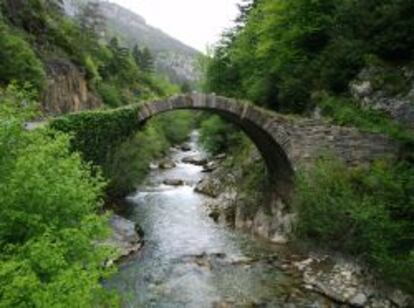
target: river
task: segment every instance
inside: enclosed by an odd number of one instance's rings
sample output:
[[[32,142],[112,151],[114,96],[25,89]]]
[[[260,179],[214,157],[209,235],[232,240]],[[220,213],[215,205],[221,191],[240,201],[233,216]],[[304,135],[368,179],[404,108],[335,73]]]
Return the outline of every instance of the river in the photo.
[[[192,152],[186,152],[176,149],[171,149],[171,159],[178,164],[175,168],[168,170],[153,170],[150,175],[146,184],[140,187],[136,193],[127,198],[132,207],[127,218],[134,221],[141,226],[145,233],[145,245],[139,253],[120,266],[119,272],[111,280],[106,282],[106,286],[117,290],[121,293],[124,307],[335,307],[323,297],[303,289],[300,274],[292,270],[288,271],[280,269],[280,260],[290,254],[286,247],[275,246],[250,235],[218,225],[210,218],[203,204],[208,201],[208,197],[194,192],[194,186],[203,176],[202,167],[180,162],[183,157],[191,155],[204,155],[197,143],[197,133],[193,132],[191,139]],[[187,185],[175,187],[162,184],[165,179],[182,179]]]

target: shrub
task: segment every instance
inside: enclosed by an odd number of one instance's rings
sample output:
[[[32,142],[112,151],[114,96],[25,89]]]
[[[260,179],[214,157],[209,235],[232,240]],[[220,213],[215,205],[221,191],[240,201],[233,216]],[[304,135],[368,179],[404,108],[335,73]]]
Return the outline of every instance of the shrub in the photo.
[[[147,126],[144,130],[138,132],[116,148],[110,155],[104,166],[104,173],[110,180],[109,188],[108,192],[110,197],[121,198],[132,191],[139,184],[143,181],[148,174],[150,170],[149,166],[152,161],[163,156],[170,145],[160,129],[156,125],[152,124]]]
[[[366,132],[381,133],[386,134],[398,139],[409,141],[414,139],[412,135],[405,127],[393,120],[383,113],[375,110],[363,109],[350,99],[345,97],[336,97],[327,95],[324,93],[313,96],[320,96],[315,100],[319,101],[317,103],[322,110],[323,115],[331,119],[335,123],[339,125],[347,125],[354,126]]]
[[[102,99],[105,104],[110,107],[118,107],[122,105],[122,97],[120,91],[116,86],[106,83],[100,83],[97,88],[98,92]]]
[[[188,139],[189,135],[195,124],[195,119],[198,115],[193,111],[175,111],[173,112],[169,112],[158,117],[154,119],[157,124],[163,132],[165,136],[169,143],[174,144],[178,144],[182,143]]]
[[[408,290],[414,291],[413,251],[414,243],[414,200],[412,196],[414,184],[414,167],[404,162],[396,164],[392,162],[378,161],[369,168],[348,168],[340,162],[329,159],[322,159],[314,167],[299,174],[297,184],[297,191],[294,203],[299,215],[296,232],[298,236],[316,242],[319,246],[321,242],[327,247],[361,257],[378,272],[387,277],[389,281],[402,285]]]
[[[200,132],[200,141],[203,147],[210,153],[214,155],[220,153],[225,152],[229,149],[238,145],[242,142],[243,134],[236,128],[231,124],[223,120],[218,116],[213,115],[201,123]]]
[[[12,33],[8,27],[0,21],[0,83],[7,84],[14,80],[21,84],[29,82],[40,90],[43,86],[45,81],[46,75],[42,64],[33,51],[30,45],[22,38],[19,35]]]
[[[30,132],[23,129],[28,114],[21,104],[22,93],[16,93],[14,87],[0,93],[0,229],[0,307],[45,307],[68,306],[87,307],[109,303],[115,304],[116,298],[106,293],[100,283],[100,279],[108,275],[109,271],[103,269],[102,264],[111,255],[105,247],[98,248],[94,242],[108,233],[105,217],[96,215],[101,203],[102,191],[106,184],[95,170],[95,177],[91,176],[90,166],[82,162],[79,155],[70,151],[68,136],[48,129],[40,129]],[[25,98],[26,105],[31,98]]]

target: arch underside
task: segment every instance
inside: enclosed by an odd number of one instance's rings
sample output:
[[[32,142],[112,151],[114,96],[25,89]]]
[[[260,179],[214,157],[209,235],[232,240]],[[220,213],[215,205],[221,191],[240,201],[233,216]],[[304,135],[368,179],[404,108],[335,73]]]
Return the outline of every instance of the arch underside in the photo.
[[[194,98],[190,96],[172,98],[167,101],[157,102],[144,105],[138,116],[138,121],[143,122],[159,114],[176,110],[192,110],[207,111],[218,115],[241,129],[251,140],[256,146],[264,160],[267,170],[268,175],[269,191],[279,197],[284,201],[288,202],[290,198],[293,188],[293,178],[294,172],[286,152],[281,145],[265,127],[270,118],[259,114],[254,122],[249,115],[249,112],[258,112],[242,104],[228,100],[222,100],[218,103],[216,97],[212,97],[202,95],[203,97],[198,96]],[[258,118],[261,123],[256,123]]]

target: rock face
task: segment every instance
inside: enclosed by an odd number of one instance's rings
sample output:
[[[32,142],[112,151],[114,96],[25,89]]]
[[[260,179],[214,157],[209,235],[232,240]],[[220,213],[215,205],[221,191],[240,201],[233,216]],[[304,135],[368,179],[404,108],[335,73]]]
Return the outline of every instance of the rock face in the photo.
[[[88,90],[84,74],[74,65],[70,62],[65,60],[49,60],[46,64],[48,76],[47,85],[42,97],[42,108],[45,113],[50,114],[61,114],[96,108],[102,106],[102,102]]]
[[[118,253],[116,260],[108,260],[108,266],[119,260],[132,254],[137,252],[141,248],[143,243],[142,236],[142,232],[135,223],[117,215],[113,215],[109,221],[110,228],[112,229],[112,234],[110,238],[106,240],[103,244],[108,245],[116,249]]]
[[[391,290],[379,287],[375,278],[368,273],[364,272],[363,268],[349,261],[343,260],[335,260],[328,256],[315,255],[307,259],[292,263],[292,266],[302,272],[305,288],[320,293],[337,302],[355,307],[381,308],[402,307],[411,307],[414,303],[412,297],[403,293],[398,290]]]
[[[408,67],[396,68],[391,68],[372,67],[362,70],[355,80],[350,83],[350,92],[356,100],[363,107],[369,109],[377,110],[385,113],[397,121],[414,129],[414,71]],[[394,82],[386,81],[391,78],[395,80]]]
[[[289,240],[289,236],[292,231],[293,225],[296,219],[296,214],[290,212],[285,204],[279,199],[275,199],[271,203],[268,209],[259,206],[256,212],[246,211],[246,208],[242,204],[236,207],[235,224],[236,228],[250,230],[254,233],[276,244],[286,244]]]
[[[242,180],[243,175],[241,170],[233,170],[232,175],[221,165],[222,159],[210,161],[215,166],[213,170],[206,175],[195,187],[195,191],[214,198],[205,204],[211,218],[218,223],[227,225],[253,233],[262,237],[276,244],[286,244],[289,240],[293,225],[296,219],[296,215],[281,199],[276,196],[272,196],[271,200],[266,206],[258,200],[253,207],[246,199],[239,186]],[[256,149],[253,149],[247,159],[247,165],[251,166],[253,162],[261,160],[261,156]]]

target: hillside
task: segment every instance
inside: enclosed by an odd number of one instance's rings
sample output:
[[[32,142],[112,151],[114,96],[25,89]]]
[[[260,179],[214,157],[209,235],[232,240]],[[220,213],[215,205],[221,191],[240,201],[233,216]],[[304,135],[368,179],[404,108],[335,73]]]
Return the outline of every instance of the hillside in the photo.
[[[161,30],[149,25],[143,17],[121,6],[114,3],[100,1],[101,14],[105,17],[106,22],[105,37],[108,39],[114,36],[120,37],[122,43],[129,48],[133,48],[136,44],[141,47],[148,47],[155,56],[155,63],[157,71],[168,75],[171,80],[176,83],[182,83],[186,82],[193,83],[200,79],[200,73],[195,65],[200,52],[172,37],[165,33]],[[88,0],[64,0],[65,8],[67,13],[71,15],[76,15],[79,7]]]

